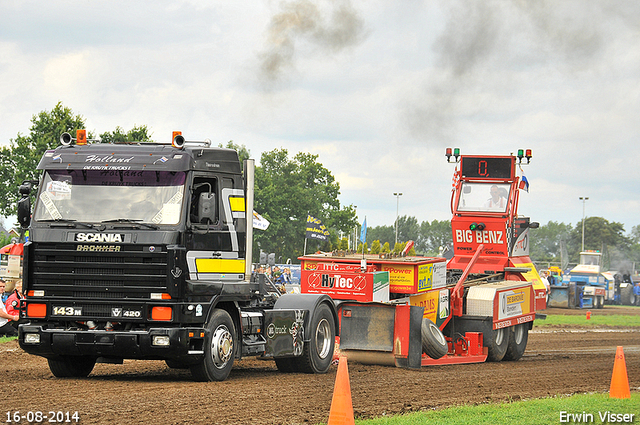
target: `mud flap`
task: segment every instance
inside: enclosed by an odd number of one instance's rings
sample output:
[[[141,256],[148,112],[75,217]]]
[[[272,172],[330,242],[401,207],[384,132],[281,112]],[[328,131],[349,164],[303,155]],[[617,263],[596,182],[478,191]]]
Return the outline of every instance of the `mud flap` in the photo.
[[[340,328],[340,350],[350,359],[363,363],[389,365],[406,368],[420,368],[422,352],[421,327],[423,312],[423,307],[404,305],[394,305],[374,303],[344,303],[339,306]]]
[[[265,332],[266,340],[265,355],[276,357],[294,357],[299,356],[303,353],[304,341],[305,324],[309,314],[308,310],[290,309],[265,310]]]

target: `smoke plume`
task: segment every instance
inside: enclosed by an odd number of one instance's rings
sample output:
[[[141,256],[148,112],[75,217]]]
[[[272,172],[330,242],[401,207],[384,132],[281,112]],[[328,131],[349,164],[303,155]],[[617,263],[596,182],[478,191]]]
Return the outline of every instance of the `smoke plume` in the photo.
[[[289,72],[294,71],[297,52],[301,44],[317,49],[323,54],[336,54],[348,47],[353,46],[360,42],[363,37],[364,23],[348,0],[331,0],[323,2],[314,2],[307,0],[299,0],[290,2],[281,2],[279,7],[280,11],[272,17],[268,31],[266,46],[263,52],[259,54],[261,80],[267,84],[272,85],[285,79]]]

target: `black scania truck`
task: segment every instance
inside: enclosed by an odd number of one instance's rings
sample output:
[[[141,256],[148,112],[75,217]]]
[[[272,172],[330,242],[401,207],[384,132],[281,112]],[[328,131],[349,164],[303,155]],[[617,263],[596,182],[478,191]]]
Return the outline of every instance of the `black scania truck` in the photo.
[[[79,130],[75,140],[67,132],[61,136],[61,146],[45,153],[37,168],[43,172],[40,181],[25,181],[20,187],[22,198],[18,204],[18,220],[30,233],[24,248],[23,288],[27,295],[21,314],[26,323],[20,325],[19,342],[24,351],[47,358],[51,372],[57,377],[86,377],[97,362],[120,363],[125,359],[164,359],[169,367],[189,368],[196,381],[219,381],[227,378],[235,360],[247,356],[272,357],[282,372],[326,373],[332,360],[337,325],[336,308],[329,297],[304,294],[279,294],[262,275],[251,274],[253,213],[253,160],[244,162],[244,176],[235,150],[211,147],[209,142],[189,142],[177,133],[170,144],[140,143],[87,143],[85,130]],[[36,185],[35,204],[31,213],[31,197]]]

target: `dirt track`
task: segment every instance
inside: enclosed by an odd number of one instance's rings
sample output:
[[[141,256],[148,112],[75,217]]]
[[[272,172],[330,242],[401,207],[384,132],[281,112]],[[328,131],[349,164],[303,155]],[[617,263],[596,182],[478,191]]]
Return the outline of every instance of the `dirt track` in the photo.
[[[109,423],[146,424],[290,424],[327,422],[337,369],[334,365],[326,375],[280,374],[272,361],[244,359],[236,364],[228,380],[220,383],[193,383],[188,371],[169,369],[160,361],[125,361],[124,365],[98,364],[87,379],[56,379],[50,373],[45,359],[23,353],[15,341],[0,345],[2,384],[0,421],[6,422],[7,412],[48,411],[78,412],[83,424]],[[424,367],[418,371],[348,363],[353,404],[356,417],[363,418],[438,408],[459,404],[497,402],[585,392],[605,392],[609,390],[616,346],[623,346],[631,391],[640,391],[640,328],[604,329],[557,328],[540,331],[533,328],[525,355],[520,361],[447,366]],[[608,306],[594,314],[640,314],[640,308],[623,308]],[[550,310],[546,313],[585,314],[584,310]]]

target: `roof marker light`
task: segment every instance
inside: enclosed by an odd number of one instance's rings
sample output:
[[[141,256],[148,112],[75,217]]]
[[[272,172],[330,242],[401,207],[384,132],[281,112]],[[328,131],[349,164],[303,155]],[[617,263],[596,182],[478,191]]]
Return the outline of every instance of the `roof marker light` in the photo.
[[[450,162],[450,158],[452,155],[452,148],[446,148],[446,152],[445,155],[447,158],[447,162]]]
[[[76,145],[85,145],[87,144],[86,131],[87,130],[81,129],[80,129],[76,131]]]
[[[172,146],[176,148],[183,149],[185,140],[180,131],[174,131],[172,134]]]

